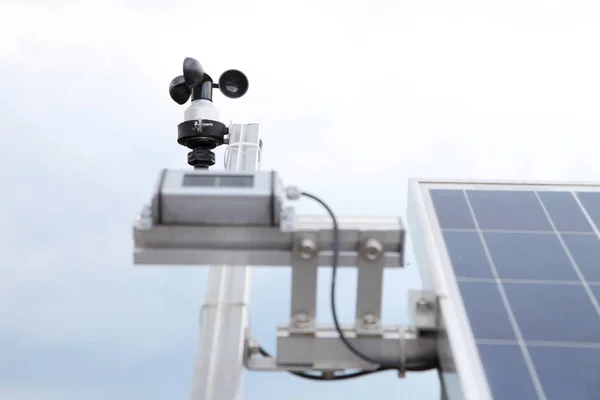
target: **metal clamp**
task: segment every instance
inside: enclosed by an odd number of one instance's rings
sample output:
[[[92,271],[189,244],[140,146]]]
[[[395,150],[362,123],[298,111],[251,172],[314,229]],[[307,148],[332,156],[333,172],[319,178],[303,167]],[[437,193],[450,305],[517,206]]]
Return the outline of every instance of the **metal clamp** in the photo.
[[[326,372],[357,369],[366,370],[376,369],[377,365],[369,363],[359,358],[349,351],[340,340],[334,327],[330,326],[319,326],[312,335],[298,335],[287,326],[279,326],[277,332],[277,357],[260,356],[257,344],[251,340],[247,340],[245,365],[249,370],[270,371],[321,371]],[[425,363],[435,358],[437,354],[436,340],[434,336],[420,337],[412,327],[396,326],[388,326],[382,327],[380,336],[357,336],[352,326],[343,326],[343,331],[352,345],[364,353],[378,359],[399,360],[399,377],[403,377],[409,363]]]

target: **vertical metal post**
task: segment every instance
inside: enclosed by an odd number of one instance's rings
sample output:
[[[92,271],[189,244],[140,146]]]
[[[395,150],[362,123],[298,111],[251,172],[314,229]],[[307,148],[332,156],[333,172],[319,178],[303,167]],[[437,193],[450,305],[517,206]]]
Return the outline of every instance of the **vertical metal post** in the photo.
[[[197,357],[191,395],[191,400],[241,400],[241,391],[244,368],[243,363],[243,354],[245,334],[248,323],[248,305],[250,290],[250,277],[251,267],[210,266],[206,297],[201,314],[201,323]],[[226,169],[230,171],[245,172],[255,172],[258,168],[260,152],[259,126],[256,124],[236,125],[230,127],[229,147],[226,154]]]

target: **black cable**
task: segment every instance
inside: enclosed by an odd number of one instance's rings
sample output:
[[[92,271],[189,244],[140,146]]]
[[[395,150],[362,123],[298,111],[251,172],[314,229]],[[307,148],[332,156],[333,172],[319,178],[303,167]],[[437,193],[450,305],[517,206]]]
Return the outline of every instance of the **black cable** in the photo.
[[[346,373],[342,375],[327,376],[310,374],[302,371],[286,371],[289,373],[298,377],[305,379],[319,381],[334,381],[347,380],[369,375],[375,373],[389,371],[397,368],[380,367],[374,370],[363,370],[350,373]],[[419,372],[428,371],[434,368],[437,368],[437,363],[424,363],[426,364],[410,365],[405,369],[414,372]],[[259,346],[258,350],[261,355],[267,357],[273,357],[263,348]]]
[[[391,370],[391,368],[381,368],[381,367],[374,370],[364,370],[355,372],[347,373],[340,375],[327,376],[310,374],[305,372],[297,371],[287,371],[291,374],[304,379],[320,381],[334,381],[347,380],[356,378],[380,372]],[[272,356],[263,348],[259,346],[259,353],[267,358]]]
[[[366,355],[353,346],[344,335],[338,319],[335,295],[336,291],[337,271],[339,260],[339,228],[337,220],[331,208],[322,200],[318,197],[312,194],[305,192],[300,193],[306,197],[310,198],[319,203],[327,212],[331,217],[333,226],[332,233],[332,269],[330,295],[330,306],[335,328],[341,340],[347,348],[348,350],[361,359],[370,363],[385,367],[397,369],[400,363],[396,364],[387,362],[382,360],[376,360]]]
[[[332,276],[330,292],[330,304],[334,325],[340,339],[348,349],[355,355],[365,361],[380,366],[374,370],[365,370],[348,373],[341,375],[315,375],[300,371],[288,371],[289,373],[301,378],[306,379],[320,381],[335,381],[352,379],[380,372],[400,369],[401,365],[401,361],[393,362],[386,360],[376,360],[366,355],[354,347],[344,335],[338,320],[336,303],[335,299],[337,275],[337,269],[339,262],[340,245],[339,242],[339,227],[335,215],[329,206],[322,200],[316,196],[306,192],[300,193],[306,197],[311,198],[323,206],[332,219],[333,228],[332,253]],[[427,363],[415,364],[408,364],[404,365],[404,370],[409,371],[427,371],[438,367],[437,359]],[[257,349],[261,355],[267,357],[272,357],[264,348],[260,347]]]
[[[379,369],[381,370],[365,371],[360,371],[351,373],[347,373],[342,375],[334,375],[330,377],[324,376],[314,375],[302,372],[293,371],[289,371],[291,374],[304,379],[320,381],[337,381],[353,379],[357,378],[378,372],[387,370],[389,369]]]
[[[336,302],[335,296],[336,292],[337,268],[338,268],[340,248],[339,237],[339,228],[337,219],[331,208],[322,200],[318,197],[312,194],[305,192],[301,192],[303,196],[310,198],[319,203],[327,212],[331,218],[333,226],[332,251],[332,270],[330,294],[330,306],[335,328],[341,340],[347,348],[351,352],[358,357],[367,362],[378,365],[384,370],[397,369],[401,367],[401,361],[378,360],[366,355],[353,346],[351,342],[345,337],[338,320]],[[410,371],[423,371],[437,367],[437,361],[427,364],[410,366]],[[409,370],[408,365],[404,365],[405,370]]]

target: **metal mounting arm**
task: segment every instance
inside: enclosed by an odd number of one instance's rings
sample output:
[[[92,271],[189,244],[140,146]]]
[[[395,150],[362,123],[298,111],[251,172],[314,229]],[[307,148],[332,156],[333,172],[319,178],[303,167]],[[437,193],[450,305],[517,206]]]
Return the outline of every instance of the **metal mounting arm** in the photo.
[[[277,331],[277,345],[278,349],[276,357],[259,357],[257,344],[253,340],[248,341],[246,365],[248,369],[266,371],[337,371],[349,369],[374,370],[377,366],[366,362],[351,354],[341,341],[334,327],[324,326],[317,329],[314,336],[295,336],[285,327],[279,327]],[[435,359],[436,355],[435,337],[420,337],[413,327],[393,326],[387,327],[381,332],[381,336],[357,336],[352,326],[344,326],[344,333],[351,343],[362,352],[374,357],[399,360],[398,369],[404,371],[407,365],[423,364]]]
[[[257,349],[248,336],[245,365],[250,369],[265,370],[309,370],[332,371],[348,369],[374,369],[378,366],[358,358],[346,348],[333,327],[316,325],[317,267],[332,265],[332,223],[329,217],[296,217],[293,229],[267,226],[246,226],[156,225],[147,207],[136,219],[134,226],[135,252],[135,264],[181,264],[243,266],[247,265],[292,267],[290,317],[289,324],[277,327],[277,351],[275,357],[256,357]],[[340,244],[339,267],[358,267],[358,276],[355,324],[343,327],[345,336],[360,350],[372,357],[399,360],[399,371],[412,364],[435,359],[435,338],[429,333],[435,327],[431,325],[430,308],[424,308],[421,294],[413,302],[420,312],[420,327],[384,326],[380,325],[383,275],[384,267],[402,267],[404,244],[404,228],[399,218],[338,218]]]
[[[358,334],[355,326],[343,326],[343,332],[352,344],[363,353],[375,358],[382,358],[399,360],[398,369],[401,378],[407,370],[421,369],[425,366],[430,368],[437,364],[437,300],[434,293],[422,291],[411,291],[409,309],[412,324],[408,326],[385,326],[374,335]],[[327,326],[317,327],[312,335],[300,334],[291,330],[289,326],[279,326],[277,332],[277,354],[274,358],[261,356],[258,344],[249,337],[246,342],[245,366],[250,370],[271,371],[320,371],[327,373],[349,369],[374,370],[377,366],[366,362],[349,352],[340,340],[337,332],[333,327]]]
[[[303,251],[311,251],[307,243],[313,241],[318,253],[318,265],[326,266],[331,264],[332,223],[328,217],[298,217],[295,232],[282,232],[279,227],[255,226],[154,225],[150,208],[146,206],[134,221],[134,264],[185,265],[199,265],[222,264],[242,266],[248,265],[289,267],[293,262],[294,247]],[[352,218],[339,218],[340,231],[340,267],[356,267],[359,242],[365,238],[364,232],[376,232],[381,242],[383,254],[383,265],[387,267],[397,267],[402,265],[402,254],[404,239],[404,229],[399,218]]]

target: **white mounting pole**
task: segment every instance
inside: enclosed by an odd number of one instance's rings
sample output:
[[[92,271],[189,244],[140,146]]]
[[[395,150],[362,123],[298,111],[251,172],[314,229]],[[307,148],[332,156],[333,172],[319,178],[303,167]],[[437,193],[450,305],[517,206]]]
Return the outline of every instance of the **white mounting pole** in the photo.
[[[244,368],[243,361],[243,354],[245,335],[248,324],[248,306],[250,290],[250,279],[251,267],[227,266],[210,266],[206,297],[201,314],[201,323],[197,357],[191,395],[191,400],[241,400],[241,391]],[[230,126],[229,147],[226,151],[226,167],[227,171],[246,172],[254,172],[259,168],[260,144],[258,124],[235,125]]]

